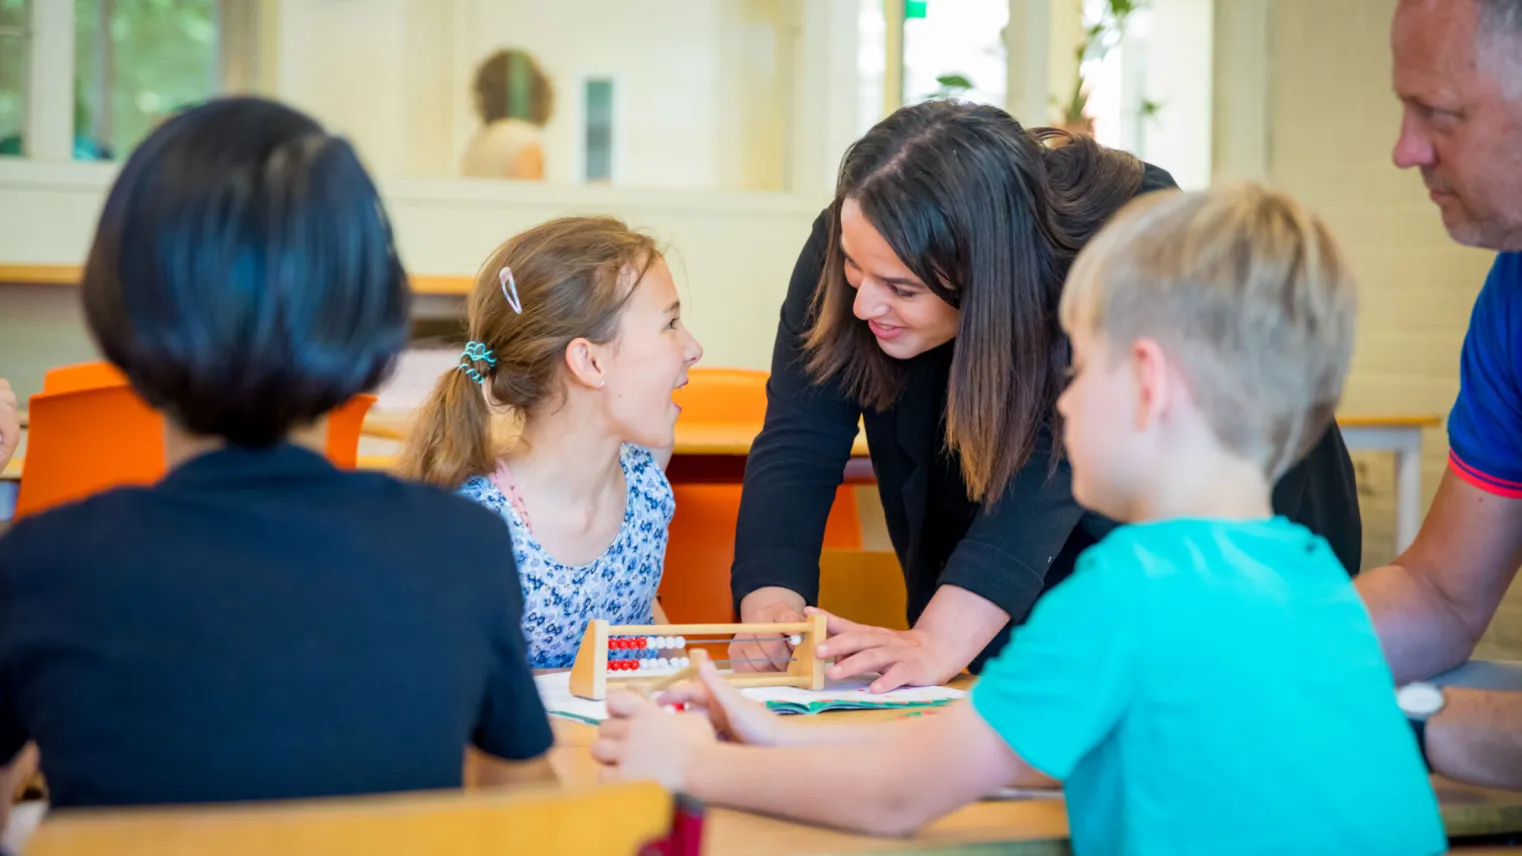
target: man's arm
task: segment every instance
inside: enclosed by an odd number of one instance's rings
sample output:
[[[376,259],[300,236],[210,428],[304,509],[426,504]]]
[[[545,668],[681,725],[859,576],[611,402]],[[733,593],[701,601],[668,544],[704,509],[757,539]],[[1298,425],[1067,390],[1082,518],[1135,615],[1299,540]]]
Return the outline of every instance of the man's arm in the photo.
[[[1449,778],[1501,789],[1522,790],[1522,693],[1478,690],[1461,688],[1444,688],[1446,703],[1442,711],[1428,721],[1426,728],[1426,752],[1434,771]]]
[[[1363,573],[1355,583],[1372,616],[1385,653],[1398,683],[1424,679],[1458,666],[1471,655],[1522,561],[1522,500],[1491,494],[1449,472],[1445,472],[1435,499],[1414,543],[1391,565]]]

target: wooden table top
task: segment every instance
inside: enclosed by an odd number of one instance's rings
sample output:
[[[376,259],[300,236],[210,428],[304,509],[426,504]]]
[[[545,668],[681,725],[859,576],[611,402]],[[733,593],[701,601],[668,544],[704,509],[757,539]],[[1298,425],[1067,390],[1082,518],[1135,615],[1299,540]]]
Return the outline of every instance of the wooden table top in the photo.
[[[684,422],[678,420],[675,433],[675,456],[746,456],[761,426],[753,422],[713,423],[709,422]],[[1338,416],[1338,424],[1345,429],[1368,428],[1423,429],[1440,426],[1443,420],[1438,415],[1366,415]],[[407,437],[408,418],[387,414],[366,419],[363,435],[367,438],[400,442]],[[394,463],[394,456],[388,455],[360,455],[358,465],[363,469],[390,470]],[[15,481],[22,477],[23,461],[19,456],[0,472],[0,481]],[[869,457],[869,450],[864,429],[858,433],[852,448],[852,457],[862,459]]]
[[[710,809],[707,816],[705,851],[733,856],[769,856],[792,853],[833,854],[912,852],[924,853],[993,852],[985,848],[996,844],[1000,854],[1039,854],[1068,853],[1065,802],[1060,798],[978,802],[958,810],[931,824],[906,840],[873,838],[739,811]],[[1522,792],[1502,792],[1464,785],[1433,777],[1450,839],[1522,832]],[[574,785],[596,783],[598,767],[587,751],[595,735],[595,727],[554,717],[556,742],[550,761],[563,782]],[[815,718],[821,728],[833,723],[891,719],[900,714],[888,710],[826,713]]]
[[[1001,844],[1000,853],[1066,853],[1068,832],[1064,801],[1056,797],[1049,799],[980,802],[955,811],[907,839],[874,838],[744,812],[710,808],[706,815],[704,852],[732,856],[776,856],[780,854],[845,854],[911,852],[953,852],[976,845]],[[556,744],[550,759],[561,781],[572,786],[597,782],[598,767],[587,750],[595,735],[595,727],[553,717]],[[889,711],[834,712],[818,717],[822,728],[832,722],[892,719],[899,714]],[[1026,843],[1032,850],[1017,847]]]
[[[38,264],[0,264],[0,285],[47,285],[73,287],[81,282],[82,267],[78,265]],[[469,275],[432,275],[415,273],[408,275],[412,290],[415,294],[448,295],[468,295],[474,285],[474,277]]]
[[[1344,430],[1363,428],[1411,428],[1424,429],[1440,427],[1443,423],[1443,419],[1440,415],[1430,414],[1423,415],[1410,414],[1406,415],[1340,415],[1336,417],[1337,424]]]
[[[678,419],[675,428],[675,455],[743,456],[747,454],[762,425],[752,421],[708,422],[685,421]],[[404,441],[408,435],[410,420],[406,417],[387,414],[368,418],[364,424],[363,433],[368,438],[397,441]],[[869,453],[864,430],[858,433],[851,452],[854,457],[867,457]]]

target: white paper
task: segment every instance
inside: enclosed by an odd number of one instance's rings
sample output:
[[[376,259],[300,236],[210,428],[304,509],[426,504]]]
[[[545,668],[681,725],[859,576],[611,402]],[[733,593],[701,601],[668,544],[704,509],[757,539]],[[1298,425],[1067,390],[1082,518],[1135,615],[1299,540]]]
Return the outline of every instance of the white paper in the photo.
[[[605,702],[584,699],[574,696],[569,689],[570,671],[553,673],[538,675],[535,679],[541,699],[547,711],[552,715],[568,715],[568,718],[589,720],[600,722],[609,718]]]
[[[987,801],[1010,801],[1060,799],[1065,795],[1060,788],[1031,788],[1005,787],[983,798]]]
[[[826,701],[840,701],[866,704],[875,703],[889,703],[896,704],[917,703],[924,704],[961,699],[967,695],[966,691],[942,686],[924,687],[905,687],[885,693],[875,694],[868,691],[871,681],[876,679],[876,674],[840,681],[829,681],[825,689],[817,691],[793,687],[766,687],[741,689],[742,694],[754,700],[765,702],[775,701],[795,703],[804,705]]]
[[[740,693],[759,702],[777,701],[805,704],[827,701],[872,702],[881,703],[928,703],[955,700],[966,696],[966,691],[945,687],[908,687],[881,694],[869,693],[866,689],[876,676],[866,676],[839,682],[830,682],[824,690],[817,691],[790,687],[743,688]],[[569,671],[536,676],[536,683],[545,708],[553,715],[559,714],[574,718],[601,722],[608,717],[605,702],[577,698],[569,690]]]

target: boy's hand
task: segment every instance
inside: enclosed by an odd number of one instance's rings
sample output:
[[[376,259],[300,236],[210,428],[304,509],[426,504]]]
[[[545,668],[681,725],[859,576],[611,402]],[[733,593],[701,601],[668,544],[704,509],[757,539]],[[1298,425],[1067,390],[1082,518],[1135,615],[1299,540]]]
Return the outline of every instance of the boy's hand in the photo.
[[[683,682],[659,696],[658,703],[664,705],[684,704],[690,710],[707,715],[713,727],[719,735],[738,742],[760,746],[777,745],[783,742],[782,735],[786,725],[780,716],[773,714],[763,705],[743,697],[737,689],[727,683],[710,661],[701,666],[696,680]]]
[[[664,710],[654,701],[636,692],[621,691],[609,695],[607,702],[611,718],[600,725],[598,738],[591,746],[591,756],[606,767],[601,774],[604,780],[654,780],[672,792],[683,789],[688,771],[703,748],[716,744],[716,736],[708,717],[700,714],[674,714]]]
[[[0,468],[4,467],[11,459],[20,441],[20,428],[18,406],[18,399],[7,380],[0,378]]]
[[[865,673],[878,672],[882,675],[868,687],[871,693],[884,693],[903,686],[933,686],[942,684],[959,674],[964,664],[949,664],[934,637],[920,630],[903,631],[859,624],[810,606],[805,611],[810,615],[818,613],[827,616],[827,640],[816,647],[816,655],[822,658],[832,658],[836,661],[826,672],[828,679],[841,680]]]

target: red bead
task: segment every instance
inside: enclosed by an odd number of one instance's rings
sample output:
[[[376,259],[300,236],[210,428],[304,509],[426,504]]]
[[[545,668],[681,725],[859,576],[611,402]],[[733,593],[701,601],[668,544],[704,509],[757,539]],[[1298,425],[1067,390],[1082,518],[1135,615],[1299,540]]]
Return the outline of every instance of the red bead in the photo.
[[[614,639],[610,641],[610,648],[616,650],[622,650],[624,647],[624,640],[620,638],[618,639]]]
[[[647,639],[644,637],[639,637],[633,641],[635,641],[635,647],[638,649],[645,649],[647,646]]]

